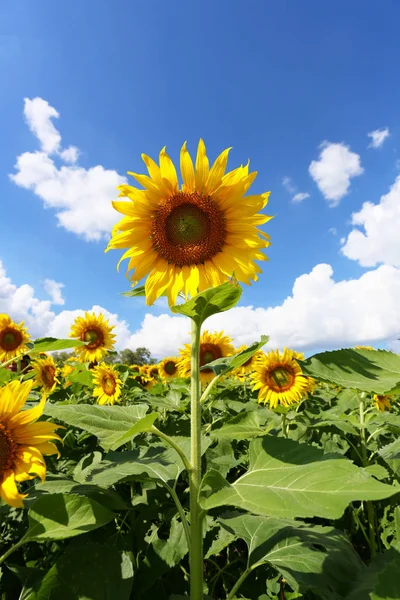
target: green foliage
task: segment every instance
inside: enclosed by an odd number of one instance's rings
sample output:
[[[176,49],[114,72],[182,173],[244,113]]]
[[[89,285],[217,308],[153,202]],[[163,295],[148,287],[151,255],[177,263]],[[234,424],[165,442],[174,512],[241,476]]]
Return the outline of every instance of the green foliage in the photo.
[[[183,304],[176,305],[171,308],[172,311],[189,317],[193,320],[201,327],[205,320],[211,316],[225,311],[236,306],[242,294],[242,290],[240,286],[233,282],[228,282],[219,286],[205,290],[187,302]]]
[[[39,338],[35,341],[32,349],[28,354],[35,353],[44,353],[64,350],[80,346],[85,345],[82,341],[74,339],[58,339],[50,337],[44,338]]]
[[[269,337],[262,334],[260,342],[256,342],[254,343],[244,350],[236,355],[228,357],[221,358],[214,361],[210,362],[205,366],[201,367],[203,369],[212,369],[216,375],[226,375],[231,371],[243,365],[258,351],[269,341]]]

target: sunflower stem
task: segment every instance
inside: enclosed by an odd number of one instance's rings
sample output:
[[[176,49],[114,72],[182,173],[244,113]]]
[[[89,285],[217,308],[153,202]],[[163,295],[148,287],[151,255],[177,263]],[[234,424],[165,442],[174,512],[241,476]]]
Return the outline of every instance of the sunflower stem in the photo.
[[[0,558],[0,564],[1,564],[14,552],[18,549],[24,544],[28,541],[23,538],[21,540],[9,548]]]
[[[186,470],[190,473],[193,469],[191,464],[187,457],[181,448],[175,443],[173,439],[161,431],[156,427],[152,425],[150,432],[166,441],[178,454],[182,460],[185,466]]]
[[[366,433],[365,424],[365,416],[366,412],[365,407],[366,392],[362,392],[360,395],[359,404],[359,417],[360,433],[361,451],[363,466],[367,467],[369,463],[367,451]],[[369,528],[369,542],[371,555],[371,559],[375,556],[376,552],[375,523],[375,510],[372,501],[366,501],[366,509]]]
[[[200,350],[200,332],[201,326],[192,319],[191,338],[191,461],[192,469],[189,474],[190,480],[190,526],[191,540],[190,563],[190,596],[191,600],[202,600],[203,596],[203,538],[202,523],[203,517],[199,503],[199,495],[201,480],[201,427],[200,380],[200,362],[199,358]]]

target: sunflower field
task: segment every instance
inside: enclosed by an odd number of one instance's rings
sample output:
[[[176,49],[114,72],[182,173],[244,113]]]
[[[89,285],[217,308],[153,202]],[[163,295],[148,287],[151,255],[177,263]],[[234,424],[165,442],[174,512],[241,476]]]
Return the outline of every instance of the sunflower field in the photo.
[[[397,600],[400,596],[400,356],[389,351],[358,347],[319,353],[307,358],[292,349],[266,349],[267,334],[249,346],[236,348],[226,332],[207,329],[207,318],[233,308],[241,300],[241,284],[256,281],[269,239],[258,227],[271,218],[258,212],[265,207],[269,194],[247,195],[255,175],[242,166],[225,174],[228,150],[220,154],[211,169],[201,140],[194,165],[184,144],[181,151],[182,187],[165,149],[160,152],[160,166],[144,155],[149,176],[133,174],[144,190],[122,185],[119,193],[129,201],[113,203],[124,216],[112,232],[109,248],[124,249],[133,285],[127,296],[145,296],[148,304],[166,295],[172,312],[186,317],[192,341],[156,364],[130,365],[106,362],[115,349],[116,335],[104,315],[89,313],[74,319],[67,339],[44,338],[32,340],[28,330],[5,313],[0,315],[0,600],[178,600],[182,599],[315,600]],[[72,351],[62,368],[55,363],[53,352]]]

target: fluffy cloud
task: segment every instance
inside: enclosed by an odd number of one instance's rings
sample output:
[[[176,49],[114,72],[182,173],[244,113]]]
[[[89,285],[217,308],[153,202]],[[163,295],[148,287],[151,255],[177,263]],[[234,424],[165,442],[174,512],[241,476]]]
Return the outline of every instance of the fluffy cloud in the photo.
[[[62,296],[62,288],[65,288],[64,284],[55,281],[50,279],[45,279],[43,283],[43,287],[44,289],[50,297],[53,304],[63,305],[65,302]]]
[[[292,202],[297,203],[298,203],[310,197],[310,194],[301,192],[296,193],[298,190],[297,186],[293,183],[291,178],[287,176],[285,176],[282,180],[282,184],[288,193],[292,195]]]
[[[59,225],[89,241],[96,241],[109,236],[110,230],[120,217],[112,207],[111,200],[117,196],[116,187],[122,183],[126,183],[126,179],[113,170],[108,170],[100,165],[86,169],[76,164],[80,152],[74,145],[64,150],[61,146],[61,135],[54,126],[53,119],[59,117],[59,113],[44,100],[39,97],[32,100],[25,98],[24,114],[27,124],[40,143],[41,151],[25,152],[17,157],[15,174],[10,175],[11,180],[18,186],[32,191],[43,200],[45,207],[55,209]],[[69,164],[56,165],[56,158],[60,161]]]
[[[334,282],[332,266],[319,263],[310,273],[302,275],[295,280],[292,293],[280,306],[266,308],[249,306],[237,307],[228,312],[211,317],[205,325],[211,329],[223,329],[232,336],[237,345],[253,343],[262,334],[268,334],[270,338],[267,348],[287,346],[301,350],[311,350],[319,348],[330,348],[360,344],[373,344],[395,339],[400,333],[400,270],[390,266],[382,266],[363,275],[358,279]],[[157,316],[147,314],[138,332],[130,338],[134,345],[147,345],[155,355],[174,354],[183,343],[189,342],[188,324],[184,318],[164,314]]]
[[[308,193],[304,193],[300,192],[300,193],[295,194],[292,199],[292,202],[297,203],[301,202],[306,199],[310,197],[310,194]]]
[[[371,143],[367,146],[375,149],[381,147],[386,139],[390,135],[389,128],[385,127],[387,128],[378,129],[371,132],[367,134],[371,139]]]
[[[319,160],[313,160],[309,167],[309,173],[316,183],[324,197],[332,207],[337,206],[342,198],[348,193],[351,178],[362,174],[364,170],[361,165],[360,156],[349,149],[349,147],[342,143],[338,143],[322,142]]]
[[[387,194],[381,197],[379,204],[374,204],[370,202],[365,202],[360,211],[352,215],[352,225],[363,228],[365,230],[353,229],[346,239],[342,248],[342,253],[349,258],[358,261],[362,266],[369,267],[382,263],[400,267],[400,176],[398,176]]]

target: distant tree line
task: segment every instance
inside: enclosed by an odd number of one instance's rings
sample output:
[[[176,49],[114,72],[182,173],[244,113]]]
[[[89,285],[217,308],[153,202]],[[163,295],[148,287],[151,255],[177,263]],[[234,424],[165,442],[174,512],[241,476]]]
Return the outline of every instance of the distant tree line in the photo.
[[[129,365],[134,365],[154,364],[158,361],[151,357],[151,353],[146,347],[140,347],[134,350],[132,350],[127,348],[119,352],[113,352],[107,355],[104,360],[105,363],[112,364],[121,363]],[[62,367],[67,360],[73,356],[74,353],[64,352],[53,353],[53,357],[58,367]]]

